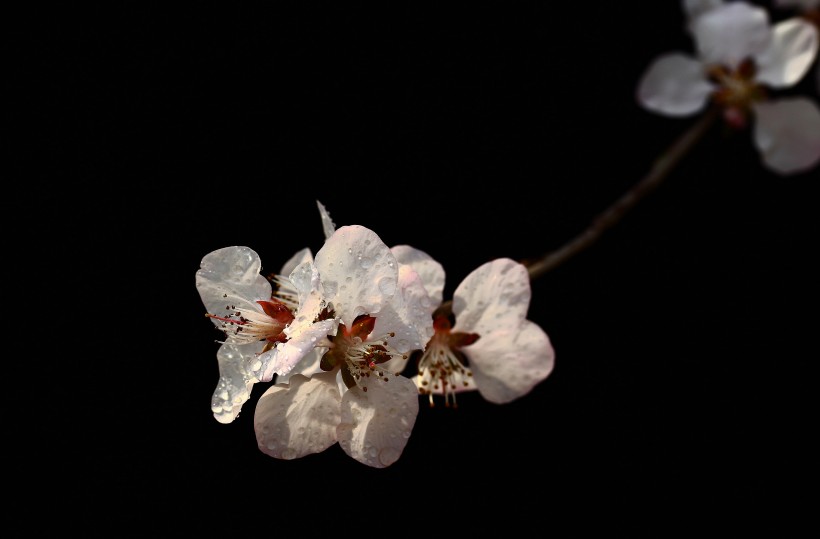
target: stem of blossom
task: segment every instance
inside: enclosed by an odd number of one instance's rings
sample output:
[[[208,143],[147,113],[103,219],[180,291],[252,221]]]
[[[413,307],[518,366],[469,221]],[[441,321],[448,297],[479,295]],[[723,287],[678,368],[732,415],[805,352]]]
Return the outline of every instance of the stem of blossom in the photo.
[[[711,107],[690,129],[685,132],[663,153],[656,159],[647,175],[593,220],[588,228],[558,249],[550,252],[534,262],[525,263],[531,280],[536,278],[555,268],[591,245],[608,229],[617,224],[632,207],[662,183],[669,173],[705,134],[718,116],[719,111]]]

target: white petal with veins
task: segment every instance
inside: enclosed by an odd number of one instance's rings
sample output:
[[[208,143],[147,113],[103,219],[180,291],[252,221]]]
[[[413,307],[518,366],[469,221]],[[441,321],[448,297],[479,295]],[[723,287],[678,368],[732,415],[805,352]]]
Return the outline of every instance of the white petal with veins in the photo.
[[[377,468],[383,468],[389,466],[398,460],[406,445],[412,431],[418,412],[418,392],[415,384],[410,380],[402,376],[389,376],[388,381],[375,377],[368,378],[366,393],[361,387],[354,387],[347,391],[342,398],[341,422],[337,430],[338,443],[346,453],[363,464]]]
[[[398,275],[398,264],[389,249],[373,231],[359,225],[350,225],[338,229],[326,242],[316,255],[315,264],[319,272],[324,298],[328,303],[332,303],[336,315],[347,327],[351,327],[354,320],[358,315],[367,314],[375,316],[396,290]]]
[[[262,313],[262,309],[255,301],[260,300],[269,300],[271,296],[271,286],[267,279],[260,274],[261,262],[257,253],[248,247],[235,246],[224,248],[211,252],[202,259],[200,268],[196,273],[196,286],[207,312],[219,316],[225,316],[235,311],[236,308],[253,310]],[[212,319],[215,325],[220,326],[222,322]]]
[[[335,382],[335,373],[321,373],[309,379],[301,375],[292,375],[289,385],[278,384],[271,387],[261,396],[257,404],[254,419],[254,425],[258,446],[261,451],[276,458],[289,460],[324,451],[336,442],[336,431],[340,421],[340,407],[341,397]]]

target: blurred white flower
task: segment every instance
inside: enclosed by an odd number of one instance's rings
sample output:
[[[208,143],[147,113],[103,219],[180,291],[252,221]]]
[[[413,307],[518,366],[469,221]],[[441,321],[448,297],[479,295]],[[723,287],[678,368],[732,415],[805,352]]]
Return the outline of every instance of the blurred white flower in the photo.
[[[296,270],[310,276],[311,286],[303,288],[316,297],[322,308],[312,326],[332,322],[326,338],[312,334],[292,349],[290,358],[282,359],[286,348],[280,346],[271,351],[270,365],[293,364],[304,353],[316,346],[325,350],[320,362],[321,373],[292,374],[285,383],[278,383],[267,390],[258,400],[254,421],[258,445],[261,451],[276,458],[292,459],[323,451],[337,442],[348,455],[369,466],[380,468],[391,465],[399,458],[411,433],[418,410],[418,394],[414,383],[386,366],[395,358],[402,358],[414,349],[421,349],[432,334],[432,305],[419,275],[409,266],[399,264],[389,249],[374,232],[364,227],[353,225],[336,229],[316,255],[314,264],[306,263]],[[297,283],[309,280],[296,278]]]
[[[805,75],[817,55],[819,33],[811,24],[799,18],[793,18],[770,26],[767,11],[743,2],[732,2],[700,10],[693,5],[688,7],[695,16],[690,20],[690,29],[696,42],[697,58],[678,52],[667,53],[654,60],[642,77],[637,90],[638,101],[648,110],[669,116],[680,117],[692,115],[702,110],[710,100],[722,108],[724,118],[732,127],[741,128],[754,121],[754,142],[768,168],[780,174],[798,173],[813,167],[820,159],[820,110],[812,100],[802,97],[769,99],[769,90],[791,88]]]

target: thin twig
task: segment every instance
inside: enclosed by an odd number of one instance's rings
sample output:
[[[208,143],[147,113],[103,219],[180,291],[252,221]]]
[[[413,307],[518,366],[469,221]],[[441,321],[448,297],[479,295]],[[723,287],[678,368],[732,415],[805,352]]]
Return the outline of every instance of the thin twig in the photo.
[[[540,259],[528,264],[528,271],[531,279],[538,277],[558,266],[591,245],[608,229],[618,223],[631,208],[663,182],[669,173],[694,146],[697,141],[705,134],[717,116],[717,111],[710,109],[690,129],[685,132],[662,154],[656,159],[648,174],[639,182],[595,218],[587,229],[560,248],[545,255]]]

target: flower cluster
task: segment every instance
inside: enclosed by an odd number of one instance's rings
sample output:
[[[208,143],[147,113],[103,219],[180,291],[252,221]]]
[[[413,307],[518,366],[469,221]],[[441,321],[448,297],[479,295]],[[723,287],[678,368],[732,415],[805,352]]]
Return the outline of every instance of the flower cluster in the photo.
[[[410,436],[419,410],[419,396],[443,396],[446,406],[456,405],[456,392],[476,390],[491,403],[507,403],[528,393],[553,370],[554,352],[548,336],[538,325],[526,319],[530,298],[529,276],[523,265],[510,259],[493,260],[476,269],[457,287],[452,301],[443,302],[445,274],[442,266],[426,253],[408,245],[386,246],[374,231],[357,224],[336,228],[325,208],[318,203],[326,240],[315,256],[306,248],[290,258],[276,275],[264,276],[258,254],[244,245],[222,248],[203,257],[195,282],[209,318],[225,336],[217,353],[219,380],[212,398],[212,411],[218,422],[231,423],[249,399],[254,383],[274,382],[255,403],[254,428],[260,450],[274,458],[293,459],[320,452],[338,443],[347,454],[367,466],[382,468],[397,462]],[[408,368],[417,370],[405,377]]]

